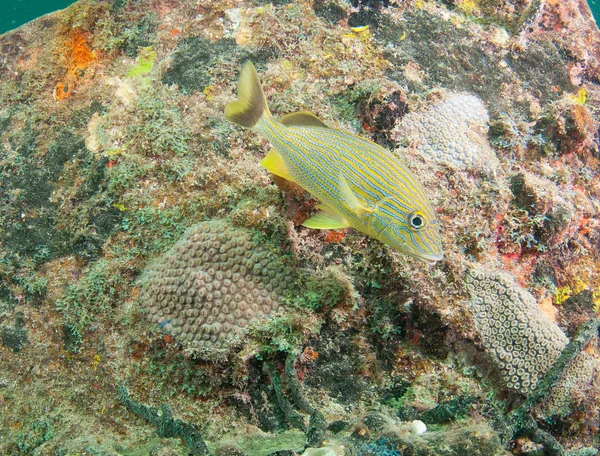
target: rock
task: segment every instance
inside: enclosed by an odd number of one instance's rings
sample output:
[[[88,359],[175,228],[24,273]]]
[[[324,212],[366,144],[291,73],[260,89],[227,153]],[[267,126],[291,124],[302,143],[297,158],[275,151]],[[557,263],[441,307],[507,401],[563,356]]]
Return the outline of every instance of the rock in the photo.
[[[466,427],[441,431],[430,431],[420,435],[411,434],[399,436],[395,436],[388,434],[384,436],[390,444],[394,446],[397,451],[404,456],[463,456],[467,454],[471,456],[499,456],[505,454],[498,435],[487,425],[472,425]]]
[[[305,450],[302,454],[302,456],[344,456],[345,452],[344,446],[339,445],[334,446],[330,446],[319,448],[309,448]]]

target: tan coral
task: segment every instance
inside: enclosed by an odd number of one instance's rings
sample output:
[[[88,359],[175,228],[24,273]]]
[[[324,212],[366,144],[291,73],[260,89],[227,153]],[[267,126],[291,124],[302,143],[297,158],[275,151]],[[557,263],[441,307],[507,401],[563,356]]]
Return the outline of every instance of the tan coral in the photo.
[[[463,93],[441,93],[439,97],[425,107],[409,112],[396,127],[393,134],[394,139],[414,147],[424,156],[438,163],[461,169],[470,169],[494,172],[498,166],[498,159],[488,143],[487,136],[489,118],[487,110],[482,101],[474,95]]]
[[[528,394],[534,389],[538,381],[550,368],[569,341],[561,329],[540,311],[534,297],[510,278],[507,274],[480,270],[471,270],[466,277],[467,288],[471,295],[471,306],[476,328],[481,338],[484,347],[498,369],[508,388],[523,394]]]
[[[280,307],[282,297],[296,279],[273,254],[264,247],[254,242],[249,231],[232,227],[221,221],[212,221],[198,224],[188,229],[182,239],[154,264],[150,266],[144,274],[141,301],[148,309],[150,318],[153,322],[172,335],[190,351],[210,360],[224,357],[241,341],[251,325],[272,317]]]
[[[525,395],[533,391],[538,382],[558,359],[569,341],[560,328],[541,312],[533,296],[514,282],[507,274],[480,270],[471,270],[466,276],[467,287],[471,294],[471,304],[476,328],[482,340],[483,345],[509,388]],[[597,382],[600,366],[599,361],[592,355],[584,351],[580,353],[571,361],[545,401],[537,410],[541,416],[567,415],[577,395],[584,397],[597,397]]]

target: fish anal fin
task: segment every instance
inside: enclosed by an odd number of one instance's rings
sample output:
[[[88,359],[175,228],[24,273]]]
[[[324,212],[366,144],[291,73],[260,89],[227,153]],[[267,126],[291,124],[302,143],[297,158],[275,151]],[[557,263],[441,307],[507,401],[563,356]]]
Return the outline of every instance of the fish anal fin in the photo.
[[[339,189],[342,195],[349,207],[352,212],[359,216],[372,213],[373,210],[364,202],[360,200],[352,190],[344,176],[340,173],[339,182]]]
[[[308,127],[327,128],[331,128],[328,126],[312,113],[304,111],[294,113],[288,114],[279,119],[279,122],[284,125],[290,127]]]
[[[316,214],[308,219],[302,223],[303,226],[314,229],[338,229],[350,227],[350,224],[346,221],[340,216],[336,214],[322,211]]]
[[[262,166],[268,170],[271,173],[282,178],[293,182],[289,172],[281,155],[275,148],[272,148],[267,154],[260,162]]]

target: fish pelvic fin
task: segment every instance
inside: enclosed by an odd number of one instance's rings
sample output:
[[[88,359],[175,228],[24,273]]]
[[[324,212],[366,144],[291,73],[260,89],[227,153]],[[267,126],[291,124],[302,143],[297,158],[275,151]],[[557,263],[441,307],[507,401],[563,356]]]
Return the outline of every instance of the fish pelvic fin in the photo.
[[[270,173],[290,181],[294,182],[286,165],[280,153],[273,147],[267,154],[260,162],[263,167],[267,169]]]
[[[233,123],[246,128],[253,128],[261,118],[265,112],[270,115],[267,103],[258,75],[254,66],[251,61],[247,61],[244,65],[240,74],[238,84],[238,99],[226,105],[224,115],[227,120]]]
[[[325,210],[323,210],[308,219],[301,224],[307,228],[318,229],[338,229],[350,227],[350,224],[340,216],[327,208],[322,206],[317,206]]]
[[[346,202],[350,210],[354,213],[359,216],[372,213],[372,209],[364,202],[360,200],[352,190],[344,176],[341,173],[339,176],[339,189],[342,196]]]

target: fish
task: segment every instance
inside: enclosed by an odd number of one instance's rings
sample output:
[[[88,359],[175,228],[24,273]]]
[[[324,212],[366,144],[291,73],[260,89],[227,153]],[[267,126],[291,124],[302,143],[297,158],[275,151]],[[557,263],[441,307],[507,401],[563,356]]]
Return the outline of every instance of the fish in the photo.
[[[338,229],[351,227],[402,253],[432,264],[443,259],[439,222],[423,189],[415,176],[403,162],[388,150],[363,137],[330,127],[310,112],[302,111],[285,115],[278,120],[271,114],[256,70],[252,62],[246,61],[239,76],[236,101],[226,104],[224,115],[227,120],[239,126],[250,129],[267,139],[273,147],[260,162],[270,173],[298,184],[321,203],[316,207],[321,210],[301,225],[314,229]]]

